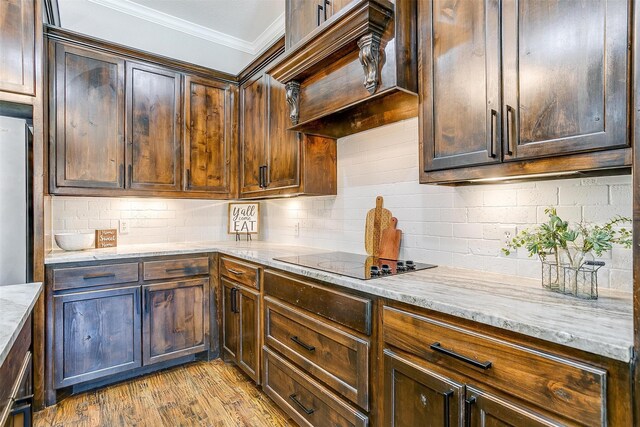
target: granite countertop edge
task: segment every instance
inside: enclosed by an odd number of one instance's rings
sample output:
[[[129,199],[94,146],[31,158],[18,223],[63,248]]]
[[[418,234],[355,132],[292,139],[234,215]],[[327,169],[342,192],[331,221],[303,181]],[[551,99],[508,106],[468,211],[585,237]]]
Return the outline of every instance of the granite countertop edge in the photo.
[[[628,363],[633,356],[633,336],[625,337],[604,342],[595,333],[579,335],[546,325],[537,325],[532,321],[516,319],[518,312],[512,316],[506,316],[477,307],[471,308],[455,302],[439,301],[426,295],[411,294],[411,287],[419,286],[422,293],[429,284],[436,286],[446,284],[438,282],[437,273],[435,278],[428,276],[430,270],[387,278],[364,281],[274,260],[274,257],[308,253],[327,252],[331,250],[260,242],[195,242],[189,243],[125,246],[115,249],[65,253],[53,252],[44,259],[47,265],[65,263],[198,253],[217,252],[346,288],[401,302],[518,333]],[[542,291],[535,280],[470,270],[446,267],[440,267],[432,271],[444,271],[446,276],[443,282],[459,273],[466,276],[466,280],[477,275],[517,280],[525,286],[531,286],[530,291],[543,298],[559,309],[579,304],[591,309],[589,303]],[[632,313],[618,312],[617,324],[628,325],[632,332]],[[482,294],[479,289],[470,289],[467,296],[477,292],[480,298],[484,296],[495,302],[501,295]],[[498,281],[487,280],[485,284],[489,287],[498,285]],[[497,292],[512,291],[503,285]],[[612,310],[602,309],[605,315]],[[512,292],[511,298],[516,295],[517,290]],[[535,309],[535,302],[529,304]],[[530,303],[523,300],[523,304]],[[461,285],[457,283],[450,286]]]
[[[4,301],[18,308],[18,313],[14,312],[0,312],[0,324],[3,328],[0,332],[0,366],[4,363],[18,336],[30,315],[39,297],[43,290],[43,284],[40,282],[0,286],[0,307]],[[5,328],[11,328],[9,334],[4,334]],[[37,289],[31,289],[25,294],[26,287],[34,287]],[[27,298],[26,303],[19,304],[25,300],[19,300],[19,298]]]

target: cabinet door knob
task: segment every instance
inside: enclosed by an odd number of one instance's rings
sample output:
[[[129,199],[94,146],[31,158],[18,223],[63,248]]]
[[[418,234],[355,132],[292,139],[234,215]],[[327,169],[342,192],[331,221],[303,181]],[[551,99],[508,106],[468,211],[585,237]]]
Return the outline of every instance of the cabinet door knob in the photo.
[[[471,409],[472,405],[476,403],[476,397],[472,396],[471,397],[465,400],[465,426],[467,427],[471,427],[471,420],[472,422],[471,415]]]
[[[511,156],[514,154],[513,145],[511,136],[512,130],[512,123],[514,110],[511,106],[507,105],[505,107],[505,140],[507,152],[508,155]]]
[[[496,158],[495,149],[497,141],[497,132],[498,112],[492,108],[490,111],[490,136],[487,148],[488,156],[491,158]]]

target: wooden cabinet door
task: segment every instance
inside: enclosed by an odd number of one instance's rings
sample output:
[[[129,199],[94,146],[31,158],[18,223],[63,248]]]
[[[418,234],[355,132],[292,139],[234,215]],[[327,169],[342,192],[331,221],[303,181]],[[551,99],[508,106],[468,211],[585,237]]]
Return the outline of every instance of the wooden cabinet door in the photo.
[[[422,65],[419,75],[421,89],[424,99],[420,109],[425,170],[429,171],[501,162],[500,125],[500,46],[499,29],[500,13],[498,0],[487,0],[452,2],[445,0],[433,0],[428,9],[419,11],[429,25],[421,25],[419,59]]]
[[[172,359],[191,354],[197,353],[208,349],[209,325],[209,279],[193,279],[180,281],[146,285],[143,286],[144,295],[143,300],[144,307],[143,324],[143,363],[147,365]]]
[[[383,409],[385,420],[384,425],[396,427],[407,427],[422,426],[427,427],[462,426],[462,400],[464,396],[464,386],[401,357],[389,350],[384,350],[384,394]]]
[[[223,355],[226,360],[230,360],[237,361],[239,345],[239,320],[236,312],[237,310],[237,289],[235,284],[221,277],[222,291],[222,311]]]
[[[297,187],[300,183],[300,148],[301,134],[287,130],[289,122],[289,114],[286,99],[285,86],[269,76],[269,99],[268,142],[266,148],[267,179],[266,186],[267,190],[283,189],[289,187]]]
[[[552,421],[535,413],[492,395],[484,392],[471,386],[467,386],[465,401],[466,425],[473,427],[487,427],[485,426],[498,427],[524,426],[531,427],[559,427],[565,424]],[[596,425],[601,425],[600,421],[594,420]]]
[[[55,157],[56,185],[63,187],[106,188],[124,188],[124,116],[125,106],[124,83],[125,70],[123,59],[62,44],[55,44],[55,85],[50,98],[52,103],[52,114],[55,119]]]
[[[54,321],[54,382],[56,388],[64,387],[75,384],[104,377],[141,366],[141,341],[140,286],[57,295],[53,296]]]
[[[244,287],[238,287],[238,310],[240,338],[239,343],[238,360],[238,364],[258,385],[260,382],[260,293]]]
[[[231,190],[231,164],[234,122],[233,96],[231,85],[191,76],[186,76],[185,81],[185,106],[184,147],[186,182],[185,189],[189,191],[205,191],[211,193],[228,194]]]
[[[241,131],[241,159],[240,166],[241,188],[240,192],[244,195],[262,191],[260,176],[260,167],[264,165],[265,151],[265,143],[267,135],[267,108],[268,92],[267,75],[261,73],[248,80],[241,88],[241,117],[240,121]]]
[[[180,93],[181,77],[179,73],[141,64],[127,62],[127,159],[128,163],[127,178],[127,186],[132,189],[165,190],[181,190],[180,119],[180,110],[181,102]]]
[[[285,43],[287,50],[296,44],[308,34],[320,25],[324,19],[323,0],[286,0],[285,23]]]
[[[540,1],[536,0],[504,0],[503,5],[503,38],[504,106],[503,111],[506,160],[559,155],[583,151],[623,147],[629,145],[628,130],[628,4],[626,0],[593,1],[571,0]]]
[[[12,92],[27,95],[35,95],[35,70],[36,66],[35,55],[35,24],[41,20],[36,19],[34,0],[3,0],[0,4],[0,91]]]
[[[322,21],[324,22],[337,13],[348,4],[353,0],[320,0],[320,5],[323,6],[323,12]]]

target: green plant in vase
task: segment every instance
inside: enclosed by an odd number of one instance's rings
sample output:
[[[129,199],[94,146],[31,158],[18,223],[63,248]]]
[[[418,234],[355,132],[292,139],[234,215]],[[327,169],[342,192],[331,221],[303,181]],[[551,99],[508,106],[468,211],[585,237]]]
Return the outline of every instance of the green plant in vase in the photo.
[[[582,222],[572,227],[569,223],[558,216],[556,208],[550,207],[544,210],[549,219],[546,223],[538,225],[532,229],[523,230],[511,239],[502,250],[505,255],[509,255],[513,251],[519,248],[526,248],[530,257],[537,255],[543,263],[543,286],[555,290],[564,291],[563,275],[560,271],[561,268],[569,267],[577,272],[586,264],[588,258],[594,255],[599,257],[612,249],[614,244],[619,244],[629,249],[632,244],[632,234],[630,230],[621,226],[632,221],[629,217],[616,216],[602,225],[593,224]]]

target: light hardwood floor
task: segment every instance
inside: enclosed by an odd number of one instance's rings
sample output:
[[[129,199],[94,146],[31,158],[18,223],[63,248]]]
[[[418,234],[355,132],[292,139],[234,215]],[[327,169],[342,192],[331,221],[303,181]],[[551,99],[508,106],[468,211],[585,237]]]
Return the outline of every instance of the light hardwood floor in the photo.
[[[151,427],[170,426],[260,427],[295,426],[293,422],[257,387],[235,367],[218,360],[208,362],[197,362],[70,397],[51,407],[37,413],[34,418],[34,426],[39,427],[147,426]]]

